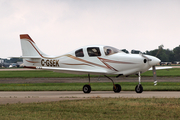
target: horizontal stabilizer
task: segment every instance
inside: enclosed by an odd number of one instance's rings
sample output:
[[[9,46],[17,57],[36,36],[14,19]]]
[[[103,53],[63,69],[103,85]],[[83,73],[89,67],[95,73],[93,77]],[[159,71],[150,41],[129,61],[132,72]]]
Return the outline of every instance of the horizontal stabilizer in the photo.
[[[26,59],[35,58],[39,58],[40,59],[42,57],[38,56],[22,56],[18,57],[8,57],[11,58],[20,58],[25,59],[28,58]]]

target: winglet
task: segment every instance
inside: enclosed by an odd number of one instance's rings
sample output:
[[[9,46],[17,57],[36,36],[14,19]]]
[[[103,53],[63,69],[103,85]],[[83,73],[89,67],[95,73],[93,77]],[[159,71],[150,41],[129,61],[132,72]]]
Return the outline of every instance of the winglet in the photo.
[[[20,39],[27,39],[33,42],[34,43],[35,43],[28,34],[21,34],[20,37]]]

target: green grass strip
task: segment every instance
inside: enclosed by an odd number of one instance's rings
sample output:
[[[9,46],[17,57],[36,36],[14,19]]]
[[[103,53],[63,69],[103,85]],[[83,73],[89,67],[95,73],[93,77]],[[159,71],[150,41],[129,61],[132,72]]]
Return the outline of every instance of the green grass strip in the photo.
[[[14,83],[12,84],[0,84],[0,91],[82,91],[82,87],[88,83],[29,83],[31,84],[27,83],[19,84]],[[146,82],[142,83],[144,91],[180,91],[180,82],[159,82],[157,86],[155,86],[154,87],[153,82]],[[103,83],[91,83],[92,92],[93,91],[111,91],[113,90],[113,86],[111,82]],[[120,82],[115,84],[121,84],[121,86],[123,91],[133,91],[135,90],[135,86],[139,83],[135,82]]]
[[[166,119],[171,120],[179,120],[180,118],[180,99],[170,98],[98,98],[94,99],[80,100],[74,100],[70,101],[70,100],[55,102],[35,103],[21,104],[23,103],[12,104],[0,105],[0,115],[2,120],[58,120],[77,120],[81,119],[90,120],[97,120],[95,119],[102,120],[111,120],[113,119],[118,120],[116,119],[125,120],[123,119],[132,120],[162,120]]]

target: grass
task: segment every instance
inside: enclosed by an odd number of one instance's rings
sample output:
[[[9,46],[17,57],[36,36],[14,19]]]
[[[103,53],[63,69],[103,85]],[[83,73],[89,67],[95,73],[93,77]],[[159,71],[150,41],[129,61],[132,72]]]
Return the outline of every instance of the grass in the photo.
[[[72,119],[76,120],[81,119],[88,119],[88,120],[92,119],[97,119],[102,120],[107,119],[129,119],[137,120],[142,119],[153,120],[157,119],[161,120],[168,119],[175,120],[179,120],[180,118],[180,99],[170,98],[93,98],[95,99],[80,100],[76,100],[68,101],[70,100],[55,102],[35,103],[21,104],[23,103],[12,104],[0,105],[0,113],[1,119],[14,120],[21,120],[25,119],[32,120],[48,120],[55,119],[68,120]]]
[[[0,78],[57,78],[62,77],[60,78],[73,77],[83,77],[82,75],[70,74],[63,73],[59,73],[51,71],[41,70],[33,70],[29,71],[0,71]],[[83,75],[86,77],[87,77],[87,75]]]
[[[58,77],[65,78],[78,77],[82,78],[87,77],[86,73],[85,75],[73,74],[59,73],[51,71],[41,70],[32,70],[30,71],[0,71],[0,78],[60,78]],[[178,68],[172,68],[174,69],[162,70],[157,70],[157,76],[160,77],[180,77],[180,69]],[[152,71],[148,71],[144,73],[143,72],[142,77],[151,77],[153,76]],[[91,75],[91,77],[98,77],[98,75]],[[115,74],[114,76],[116,76]]]
[[[88,83],[27,83],[19,84],[15,83],[11,84],[2,84],[4,83],[0,84],[0,91],[82,91],[82,87]],[[142,83],[144,91],[180,91],[180,82],[159,82],[157,86],[155,86],[154,87],[153,82],[146,82]],[[111,91],[113,90],[113,86],[111,82],[107,82],[103,83],[91,83],[92,92],[93,91]],[[120,82],[115,84],[121,84],[121,86],[123,91],[133,91],[135,90],[135,86],[139,83],[137,82]]]

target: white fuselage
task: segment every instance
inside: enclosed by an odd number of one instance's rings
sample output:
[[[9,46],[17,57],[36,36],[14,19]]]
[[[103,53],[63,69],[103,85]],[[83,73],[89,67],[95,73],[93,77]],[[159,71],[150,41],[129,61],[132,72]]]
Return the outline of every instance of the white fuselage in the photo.
[[[105,46],[86,46],[81,48],[83,51],[83,58],[82,56],[80,57],[76,56],[75,51],[69,53],[61,56],[45,56],[41,55],[41,58],[28,58],[24,59],[24,63],[26,66],[39,68],[40,69],[47,69],[56,71],[69,72],[80,73],[101,74],[120,74],[125,75],[136,74],[139,72],[143,73],[144,72],[145,72],[151,67],[161,61],[157,58],[152,56],[147,55],[135,54],[127,54],[121,51],[117,53],[110,55],[106,55],[103,48]],[[100,51],[100,55],[98,56],[89,56],[87,49],[90,47],[98,47]],[[151,59],[151,61],[147,61],[145,57],[149,59]]]

